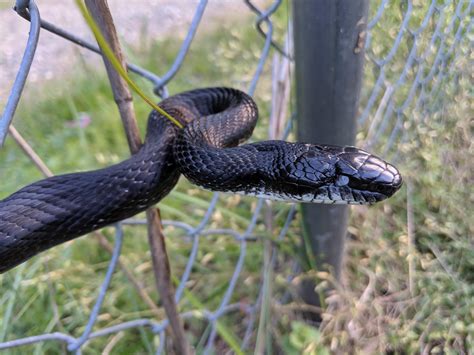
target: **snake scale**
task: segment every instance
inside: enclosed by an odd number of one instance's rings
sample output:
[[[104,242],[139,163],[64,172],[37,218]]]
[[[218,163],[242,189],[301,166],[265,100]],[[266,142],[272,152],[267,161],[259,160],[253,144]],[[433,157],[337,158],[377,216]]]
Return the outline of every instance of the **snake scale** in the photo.
[[[4,272],[49,248],[137,214],[158,202],[172,190],[181,174],[185,175],[191,182],[206,189],[251,195],[287,201],[325,203],[370,204],[383,200],[394,194],[402,184],[401,175],[395,167],[375,156],[357,148],[271,141],[239,145],[251,136],[258,117],[257,106],[249,96],[238,90],[227,88],[208,88],[189,91],[165,99],[158,105],[185,125],[181,130],[155,111],[150,113],[145,141],[139,152],[121,163],[99,170],[55,176],[32,183],[0,201],[0,272]]]

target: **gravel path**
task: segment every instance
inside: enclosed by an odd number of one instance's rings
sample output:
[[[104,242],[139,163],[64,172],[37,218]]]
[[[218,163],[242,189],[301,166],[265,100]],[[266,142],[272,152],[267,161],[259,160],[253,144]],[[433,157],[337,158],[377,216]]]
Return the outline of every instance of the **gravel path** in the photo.
[[[193,16],[197,4],[197,0],[155,0],[141,1],[111,0],[109,3],[119,35],[123,43],[132,44],[141,43],[145,40],[149,41],[162,36],[171,34],[182,38],[186,33]],[[99,56],[77,47],[68,42],[46,31],[41,31],[38,47],[27,82],[28,85],[59,77],[72,70],[81,56],[86,60],[98,65],[102,65]],[[7,4],[14,5],[14,1],[0,0],[0,108],[5,103],[20,63],[29,31],[29,23],[14,12]],[[36,0],[42,19],[53,23],[86,39],[92,41],[93,37],[83,20],[73,0]],[[198,31],[204,30],[211,24],[216,24],[230,17],[234,18],[238,17],[251,16],[251,12],[241,0],[210,0]]]

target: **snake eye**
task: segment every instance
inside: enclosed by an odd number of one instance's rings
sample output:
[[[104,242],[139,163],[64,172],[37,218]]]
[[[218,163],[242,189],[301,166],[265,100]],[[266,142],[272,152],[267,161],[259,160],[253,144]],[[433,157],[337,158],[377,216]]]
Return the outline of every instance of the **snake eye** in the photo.
[[[349,177],[345,175],[339,175],[335,183],[335,185],[340,187],[342,186],[346,186],[349,182]]]

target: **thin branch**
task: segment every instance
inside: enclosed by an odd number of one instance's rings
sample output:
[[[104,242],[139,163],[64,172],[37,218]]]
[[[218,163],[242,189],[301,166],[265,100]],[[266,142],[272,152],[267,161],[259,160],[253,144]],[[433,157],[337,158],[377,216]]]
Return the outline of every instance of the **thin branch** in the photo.
[[[116,71],[106,57],[102,55],[112,89],[115,101],[118,107],[129,146],[132,153],[136,153],[139,149],[141,145],[141,141],[133,105],[132,96],[128,86],[124,79]],[[110,11],[105,0],[85,0],[86,5],[90,13],[99,27],[103,35],[117,58],[124,68],[127,66],[123,55]]]
[[[411,296],[414,296],[415,290],[415,266],[414,262],[415,254],[415,233],[414,216],[414,212],[412,198],[412,184],[410,180],[406,180],[407,192],[407,218],[408,250],[408,269],[409,289]]]
[[[262,284],[262,290],[260,294],[260,311],[255,350],[255,354],[265,354],[265,347],[271,338],[271,317],[270,306],[272,294],[274,271],[274,265],[272,261],[273,249],[271,238],[265,238],[263,242],[263,253],[264,261],[262,277],[263,277]],[[265,219],[265,227],[271,236],[273,229],[273,216],[272,201],[266,201],[266,208],[264,213]]]
[[[146,213],[148,221],[148,234],[152,260],[154,269],[160,271],[155,273],[155,278],[160,297],[170,322],[171,327],[173,331],[174,337],[173,341],[176,354],[191,354],[191,350],[186,340],[182,322],[180,320],[174,297],[174,290],[172,286],[170,267],[166,249],[165,241],[162,228],[160,214],[158,209],[148,209]]]
[[[24,152],[42,173],[45,177],[50,177],[54,175],[34,150],[29,144],[21,135],[12,124],[9,127],[9,134]]]

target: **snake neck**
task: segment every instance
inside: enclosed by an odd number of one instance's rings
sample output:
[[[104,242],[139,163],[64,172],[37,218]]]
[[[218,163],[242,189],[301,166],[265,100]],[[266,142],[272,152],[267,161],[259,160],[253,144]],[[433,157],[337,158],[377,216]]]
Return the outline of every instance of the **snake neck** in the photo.
[[[259,195],[270,193],[269,187],[274,186],[278,178],[277,172],[274,168],[275,162],[282,159],[278,145],[286,142],[271,141],[224,148],[212,146],[200,140],[192,140],[187,137],[189,133],[185,131],[179,135],[174,147],[174,156],[181,173],[194,184],[209,190],[250,195]]]
[[[204,91],[198,90],[174,96],[180,103],[180,109],[184,109],[189,114],[195,116],[193,120],[189,121],[184,129],[180,131],[173,147],[174,158],[181,172],[192,182],[199,186],[215,191],[236,192],[261,183],[260,174],[264,168],[262,162],[263,155],[259,153],[256,146],[249,145],[237,147],[238,145],[250,137],[258,119],[258,110],[254,101],[246,94],[238,90],[226,88],[215,88]],[[266,154],[270,161],[272,154]]]

